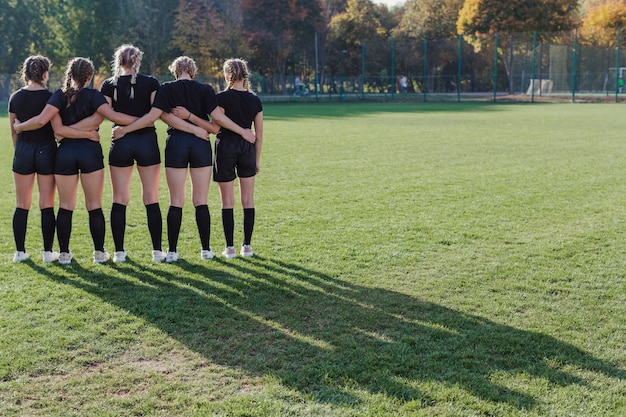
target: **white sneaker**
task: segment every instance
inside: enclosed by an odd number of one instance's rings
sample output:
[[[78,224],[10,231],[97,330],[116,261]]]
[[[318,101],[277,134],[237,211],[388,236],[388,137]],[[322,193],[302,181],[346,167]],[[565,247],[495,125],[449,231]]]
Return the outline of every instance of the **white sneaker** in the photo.
[[[241,256],[247,257],[251,257],[254,255],[252,250],[251,245],[242,245],[241,250],[240,252]]]
[[[222,251],[222,255],[226,258],[231,259],[236,257],[237,256],[236,251],[234,246],[227,246],[223,252]]]
[[[161,262],[165,260],[166,260],[167,254],[164,252],[160,250],[153,250],[152,253],[152,260],[155,262]]]
[[[45,263],[49,263],[54,262],[58,260],[60,255],[58,252],[54,251],[44,251],[43,254],[43,262]]]
[[[16,251],[14,255],[13,261],[16,262],[22,262],[27,260],[31,257],[30,256],[27,252],[23,251]]]
[[[115,251],[114,254],[113,258],[113,262],[117,263],[121,263],[126,261],[126,252],[124,251]]]
[[[200,257],[201,255],[201,259],[205,260],[209,259],[213,259],[215,255],[211,249],[207,250],[202,249],[201,252]]]
[[[168,251],[166,255],[165,261],[169,263],[175,262],[177,261],[179,257],[177,252]]]
[[[72,251],[68,252],[61,252],[59,255],[58,262],[61,264],[70,264],[72,260],[73,256],[71,252]]]
[[[96,263],[103,263],[109,260],[110,258],[110,254],[108,253],[109,252],[97,250],[93,252],[93,262]]]

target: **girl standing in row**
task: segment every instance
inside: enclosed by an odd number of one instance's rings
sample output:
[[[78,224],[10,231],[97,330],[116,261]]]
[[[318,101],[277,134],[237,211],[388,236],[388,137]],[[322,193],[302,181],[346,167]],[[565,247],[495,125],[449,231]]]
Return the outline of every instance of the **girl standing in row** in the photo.
[[[47,57],[38,55],[28,57],[23,63],[21,74],[24,86],[10,96],[8,107],[11,133],[15,152],[12,166],[16,195],[16,207],[13,217],[13,227],[16,250],[13,260],[19,262],[30,259],[25,247],[28,215],[32,201],[33,188],[36,178],[39,192],[39,205],[41,213],[41,227],[43,238],[43,262],[55,262],[60,254],[52,250],[55,232],[55,217],[54,210],[55,192],[54,169],[57,147],[51,125],[47,123],[38,129],[19,133],[13,128],[17,120],[27,120],[41,113],[52,93],[46,88],[51,64]]]
[[[126,221],[126,209],[130,199],[130,187],[135,160],[142,187],[142,199],[146,209],[147,222],[152,244],[152,260],[158,262],[163,261],[166,256],[162,249],[162,218],[158,197],[161,157],[155,128],[153,124],[112,141],[109,154],[109,165],[113,196],[113,202],[110,215],[111,228],[115,247],[113,262],[123,262],[127,259],[124,244]],[[132,45],[122,45],[115,51],[112,65],[113,77],[105,80],[101,87],[101,91],[114,110],[139,118],[149,112],[160,84],[156,78],[138,73],[144,52]]]

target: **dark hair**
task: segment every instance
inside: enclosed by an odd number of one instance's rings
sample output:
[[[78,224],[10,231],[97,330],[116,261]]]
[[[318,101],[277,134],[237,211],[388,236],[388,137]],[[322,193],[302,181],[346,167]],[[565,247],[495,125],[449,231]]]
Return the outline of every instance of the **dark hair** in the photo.
[[[51,63],[49,59],[43,56],[39,55],[31,55],[24,61],[21,72],[21,78],[24,83],[32,82],[43,85],[44,79],[44,74],[49,70]]]
[[[94,66],[91,60],[87,58],[78,57],[69,61],[67,67],[65,74],[65,82],[62,90],[68,98],[68,107],[73,103],[78,92],[84,87],[89,79],[94,73]]]

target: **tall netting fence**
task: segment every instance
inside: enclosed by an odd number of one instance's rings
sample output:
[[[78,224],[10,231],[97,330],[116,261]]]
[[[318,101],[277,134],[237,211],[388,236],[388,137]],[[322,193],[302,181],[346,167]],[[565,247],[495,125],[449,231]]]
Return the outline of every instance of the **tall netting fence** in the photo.
[[[626,92],[623,81],[626,76],[626,44],[623,31],[619,28],[601,33],[595,33],[593,39],[580,35],[578,31],[562,32],[498,33],[483,37],[479,43],[470,44],[461,36],[445,39],[377,42],[362,40],[360,46],[336,51],[315,51],[315,55],[302,60],[303,64],[293,64],[286,74],[258,74],[252,66],[251,88],[265,100],[341,100],[468,101],[626,101]],[[6,101],[10,93],[20,87],[19,74],[0,74],[0,101]],[[199,81],[211,83],[218,92],[225,87],[223,77],[197,75]],[[61,76],[52,74],[48,87],[55,89],[61,86]],[[172,80],[171,75],[157,76],[162,81]],[[96,77],[95,87],[107,75]]]

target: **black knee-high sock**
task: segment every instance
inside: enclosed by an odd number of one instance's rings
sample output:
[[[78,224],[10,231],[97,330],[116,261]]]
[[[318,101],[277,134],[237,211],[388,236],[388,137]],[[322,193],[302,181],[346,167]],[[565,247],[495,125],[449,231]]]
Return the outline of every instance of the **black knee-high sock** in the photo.
[[[111,209],[110,215],[111,229],[115,247],[115,251],[124,251],[125,230],[126,222],[126,206],[118,203],[113,203]]]
[[[154,250],[162,250],[162,215],[160,209],[159,203],[153,203],[145,206],[146,208],[147,222],[150,235],[151,236],[152,246]]]
[[[243,220],[244,236],[244,240],[243,244],[250,245],[254,227],[255,219],[255,208],[243,208]]]
[[[227,209],[222,209],[222,223],[226,242],[226,246],[234,246],[234,212],[232,208]]]
[[[60,252],[69,252],[69,244],[71,235],[72,227],[72,221],[73,211],[60,208],[58,212],[56,224],[57,228],[57,237],[59,244],[59,248]]]
[[[200,205],[195,207],[195,212],[196,222],[203,251],[204,250],[210,250],[210,226],[211,228],[210,215],[208,205]]]
[[[88,211],[89,219],[89,226],[94,246],[94,250],[104,251],[105,231],[105,218],[102,209],[98,208],[90,211]]]
[[[13,225],[14,237],[17,251],[25,251],[25,242],[27,227],[28,216],[29,210],[20,208],[16,208],[14,213],[13,220]]]
[[[54,240],[56,225],[56,220],[54,210],[51,206],[50,208],[41,209],[41,226],[43,239],[43,243],[44,251],[52,251]]]
[[[177,244],[181,226],[182,220],[182,208],[180,207],[170,206],[168,210],[167,219],[168,242],[169,246],[169,251],[173,252],[177,252]]]

